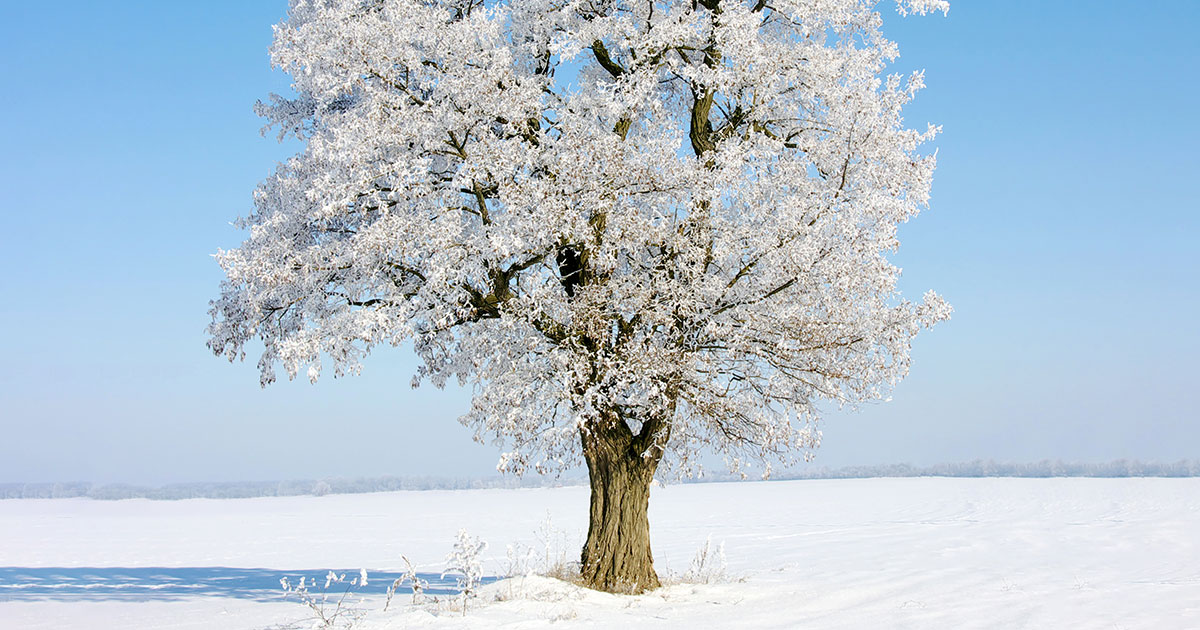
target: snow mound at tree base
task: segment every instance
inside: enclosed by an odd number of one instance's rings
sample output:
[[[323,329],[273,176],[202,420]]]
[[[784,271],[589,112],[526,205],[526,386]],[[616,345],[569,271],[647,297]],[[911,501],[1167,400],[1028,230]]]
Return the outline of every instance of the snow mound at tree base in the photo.
[[[611,594],[590,589],[574,583],[538,575],[503,579],[483,587],[477,600],[469,604],[475,610],[468,610],[467,617],[472,620],[471,627],[546,627],[568,621],[570,627],[677,627],[681,623],[703,626],[706,618],[714,607],[731,608],[746,600],[746,586],[742,584],[673,584],[636,596]],[[437,620],[421,615],[427,621],[440,627],[457,627],[442,625],[452,621],[441,613]]]

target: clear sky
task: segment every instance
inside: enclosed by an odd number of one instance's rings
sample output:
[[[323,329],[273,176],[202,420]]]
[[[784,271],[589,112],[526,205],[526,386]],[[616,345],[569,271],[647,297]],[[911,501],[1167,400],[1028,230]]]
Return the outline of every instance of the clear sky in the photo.
[[[253,101],[287,89],[288,77],[270,69],[266,49],[287,2],[6,2],[0,12],[0,354],[0,480],[156,483],[372,475],[491,475],[499,451],[475,443],[455,419],[468,403],[469,391],[408,387],[415,362],[408,351],[382,349],[368,359],[361,377],[280,383],[261,391],[253,362],[231,365],[208,353],[204,330],[221,275],[209,254],[243,239],[228,223],[250,209],[253,186],[298,147],[260,137]],[[956,307],[954,318],[917,338],[912,372],[889,403],[827,415],[816,465],[952,462],[983,458],[1013,461],[1199,458],[1200,236],[1199,3],[1189,0],[1142,3],[959,0],[947,16],[899,19],[885,1],[886,32],[901,45],[898,71],[925,68],[928,87],[907,111],[911,125],[943,124],[931,209],[901,229],[902,288],[911,299],[934,287]]]

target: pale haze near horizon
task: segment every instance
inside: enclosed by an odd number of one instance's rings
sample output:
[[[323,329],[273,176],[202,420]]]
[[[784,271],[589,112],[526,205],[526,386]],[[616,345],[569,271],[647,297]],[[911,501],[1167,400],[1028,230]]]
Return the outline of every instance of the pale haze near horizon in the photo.
[[[261,137],[250,105],[272,92],[287,93],[288,78],[268,67],[266,47],[286,2],[258,3],[28,4],[10,7],[0,29],[0,204],[4,212],[0,316],[0,437],[0,482],[67,481],[158,483],[394,475],[481,476],[493,474],[499,448],[475,443],[455,419],[469,404],[470,390],[408,387],[416,362],[409,349],[377,349],[359,377],[278,383],[260,390],[254,357],[232,366],[205,348],[208,304],[222,276],[210,254],[244,239],[228,222],[250,211],[253,186],[300,145]],[[1200,411],[1195,392],[1200,276],[1196,240],[1200,219],[1195,183],[1200,162],[1194,69],[1200,59],[1200,4],[1175,0],[1120,12],[1112,2],[1046,9],[1035,2],[953,3],[949,17],[897,18],[884,2],[885,33],[901,45],[895,72],[925,68],[928,87],[906,111],[909,125],[943,124],[931,207],[900,231],[901,290],[912,300],[932,287],[954,304],[955,317],[916,338],[911,373],[889,402],[827,413],[814,465],[930,464],[973,460],[1164,461],[1200,458]]]

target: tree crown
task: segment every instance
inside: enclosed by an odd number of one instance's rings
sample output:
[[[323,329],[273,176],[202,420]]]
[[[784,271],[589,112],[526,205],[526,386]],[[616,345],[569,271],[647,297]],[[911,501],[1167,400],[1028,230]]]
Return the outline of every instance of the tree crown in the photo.
[[[250,232],[243,246],[216,255],[227,276],[213,307],[209,347],[230,359],[244,358],[248,341],[261,339],[261,381],[273,382],[277,363],[293,378],[303,370],[315,381],[328,361],[337,375],[359,371],[360,359],[378,345],[411,342],[423,363],[413,381],[473,383],[473,406],[462,419],[478,437],[506,444],[501,469],[551,471],[578,462],[579,432],[599,423],[619,424],[645,453],[655,448],[686,472],[700,446],[709,446],[738,466],[744,458],[787,461],[817,445],[817,402],[851,403],[879,398],[907,372],[912,339],[919,329],[949,316],[950,307],[931,291],[919,305],[901,299],[895,288],[899,271],[885,257],[897,247],[896,227],[927,205],[936,156],[919,150],[939,129],[905,129],[900,110],[922,86],[922,74],[881,76],[898,49],[880,34],[880,17],[869,0],[372,0],[293,0],[287,19],[276,27],[272,61],[293,76],[296,98],[278,97],[255,108],[280,131],[306,140],[305,149],[279,167],[255,192],[255,211],[238,223]],[[912,0],[898,4],[901,13],[946,10],[945,1]]]

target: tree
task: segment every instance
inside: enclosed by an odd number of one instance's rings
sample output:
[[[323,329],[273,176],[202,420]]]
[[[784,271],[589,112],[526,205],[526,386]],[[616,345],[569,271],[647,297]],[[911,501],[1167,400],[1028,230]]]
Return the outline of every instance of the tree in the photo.
[[[256,111],[307,145],[258,187],[255,211],[239,223],[251,233],[242,247],[216,255],[227,277],[211,309],[210,348],[231,360],[245,357],[247,342],[261,340],[261,382],[273,382],[277,363],[293,378],[304,369],[314,382],[329,361],[336,375],[359,372],[361,358],[378,345],[412,344],[423,363],[413,380],[441,387],[451,378],[474,387],[473,405],[460,421],[506,448],[498,467],[512,473],[549,472],[586,462],[591,488],[590,526],[580,563],[586,584],[609,591],[638,592],[658,586],[649,543],[648,488],[656,473],[694,471],[703,448],[722,454],[736,470],[745,462],[790,462],[817,446],[817,403],[849,404],[879,398],[907,372],[911,340],[918,330],[948,316],[950,308],[931,291],[919,305],[902,300],[895,289],[899,271],[885,257],[897,247],[896,228],[927,204],[935,156],[919,151],[938,129],[906,130],[900,111],[922,85],[922,75],[880,77],[898,50],[879,33],[881,18],[869,0],[293,0],[287,18],[275,30],[272,61],[292,75],[296,96],[258,104]],[[900,0],[900,13],[946,10],[939,0]]]

